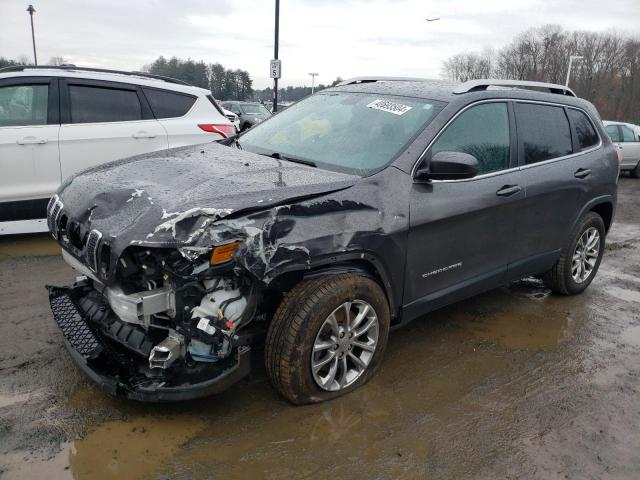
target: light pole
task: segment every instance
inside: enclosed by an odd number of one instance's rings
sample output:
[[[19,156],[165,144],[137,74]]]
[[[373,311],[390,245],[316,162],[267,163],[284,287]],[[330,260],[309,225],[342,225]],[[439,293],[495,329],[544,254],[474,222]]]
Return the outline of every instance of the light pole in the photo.
[[[36,52],[35,37],[34,32],[33,15],[36,11],[33,5],[29,5],[27,9],[25,10],[29,13],[30,17],[31,28],[32,36],[33,50],[34,58],[34,63],[36,66],[38,65]]]
[[[313,96],[315,84],[315,77],[319,75],[318,73],[308,73],[312,78],[312,89],[311,93]]]
[[[278,60],[279,34],[279,10],[280,2],[279,0],[275,0],[275,29],[274,52],[274,59]],[[274,80],[274,84],[273,101],[272,112],[275,113],[277,112],[278,88],[278,79],[277,76]]]
[[[569,83],[572,66],[574,60],[579,60],[585,58],[582,56],[570,56],[569,61],[566,79],[565,86],[568,87]]]

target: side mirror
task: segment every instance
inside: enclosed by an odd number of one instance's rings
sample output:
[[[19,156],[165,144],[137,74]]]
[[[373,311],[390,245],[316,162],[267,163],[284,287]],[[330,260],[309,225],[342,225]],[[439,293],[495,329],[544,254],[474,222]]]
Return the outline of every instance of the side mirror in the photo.
[[[441,151],[435,154],[426,166],[420,166],[415,173],[415,179],[420,180],[451,180],[472,178],[478,174],[479,166],[477,159],[472,155],[460,152]]]

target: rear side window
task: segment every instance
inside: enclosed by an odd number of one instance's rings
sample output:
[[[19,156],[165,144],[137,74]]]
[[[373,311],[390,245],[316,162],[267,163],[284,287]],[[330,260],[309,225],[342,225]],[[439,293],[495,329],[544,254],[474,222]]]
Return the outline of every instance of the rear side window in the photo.
[[[572,150],[571,134],[568,120],[563,108],[554,106],[535,104],[516,103],[516,112],[517,128],[520,145],[524,152],[524,160],[527,165],[571,154]]]
[[[39,85],[26,85],[8,86],[0,87],[0,127],[16,126],[43,125],[47,123],[48,103],[48,85]]]
[[[584,150],[596,145],[599,141],[599,138],[592,124],[583,112],[573,109],[568,109],[568,114],[575,129],[580,150]]]
[[[606,131],[609,136],[613,142],[620,142],[620,136],[619,131],[616,125],[610,125],[606,127]]]
[[[136,91],[120,89],[78,85],[69,85],[71,123],[87,123],[133,121],[142,119],[142,115],[140,103]]]
[[[622,125],[620,125],[620,129],[622,133],[622,142],[636,142],[636,136],[633,131],[633,130],[626,126]]]
[[[184,116],[190,109],[196,101],[196,96],[161,90],[149,89],[144,88],[144,93],[153,111],[156,118],[171,118]]]
[[[479,174],[490,173],[508,168],[510,155],[509,126],[508,112],[506,102],[481,104],[470,108],[457,117],[438,139],[432,147],[432,155],[441,151],[449,151],[466,153],[474,156],[479,161]]]

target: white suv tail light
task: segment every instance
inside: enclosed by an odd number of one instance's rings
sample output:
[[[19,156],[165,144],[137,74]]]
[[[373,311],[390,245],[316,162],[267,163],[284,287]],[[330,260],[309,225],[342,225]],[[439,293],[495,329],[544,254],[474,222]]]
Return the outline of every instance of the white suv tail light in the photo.
[[[236,133],[234,125],[230,124],[198,124],[198,127],[202,130],[209,133],[215,133],[220,134],[224,138],[228,138]]]

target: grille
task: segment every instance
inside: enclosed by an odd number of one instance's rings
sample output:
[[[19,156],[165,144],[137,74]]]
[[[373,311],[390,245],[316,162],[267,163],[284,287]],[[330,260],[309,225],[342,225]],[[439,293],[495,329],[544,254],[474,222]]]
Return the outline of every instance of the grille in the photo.
[[[56,194],[49,202],[47,209],[47,226],[54,238],[58,239],[58,221],[62,210],[63,205]]]
[[[64,336],[76,351],[86,358],[95,358],[100,354],[103,348],[99,341],[91,331],[80,314],[78,310],[68,295],[64,294],[56,296],[54,292],[50,296],[50,303],[54,318]]]
[[[97,272],[98,266],[98,250],[100,242],[102,235],[99,231],[94,229],[89,234],[86,245],[85,250],[86,261],[89,267],[95,272]]]

